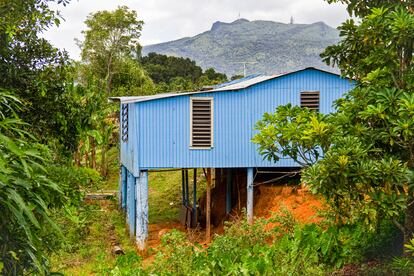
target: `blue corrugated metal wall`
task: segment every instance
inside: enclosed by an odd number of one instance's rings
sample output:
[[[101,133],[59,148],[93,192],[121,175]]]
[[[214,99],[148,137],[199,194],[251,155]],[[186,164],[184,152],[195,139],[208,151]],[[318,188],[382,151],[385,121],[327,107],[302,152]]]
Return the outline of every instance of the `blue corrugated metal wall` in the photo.
[[[214,97],[214,148],[210,150],[198,150],[190,149],[190,96],[186,95],[130,104],[130,132],[128,145],[122,145],[122,163],[137,176],[139,169],[211,167],[215,168],[238,167],[285,167],[298,166],[290,159],[284,159],[276,164],[272,162],[264,161],[257,151],[257,146],[250,141],[254,134],[253,129],[257,121],[261,119],[264,112],[273,112],[277,106],[289,103],[300,105],[300,92],[307,91],[320,91],[320,112],[327,113],[334,111],[332,105],[334,100],[339,98],[355,85],[348,80],[342,79],[335,75],[312,69],[308,69],[261,83],[239,91],[212,92],[193,95],[193,97]]]
[[[138,129],[139,119],[136,115],[136,109],[139,107],[135,104],[128,104],[128,140],[125,142],[120,139],[121,143],[121,162],[127,169],[129,171],[137,177],[139,173],[138,154],[137,147],[138,149]],[[123,119],[122,115],[120,115],[121,125]]]

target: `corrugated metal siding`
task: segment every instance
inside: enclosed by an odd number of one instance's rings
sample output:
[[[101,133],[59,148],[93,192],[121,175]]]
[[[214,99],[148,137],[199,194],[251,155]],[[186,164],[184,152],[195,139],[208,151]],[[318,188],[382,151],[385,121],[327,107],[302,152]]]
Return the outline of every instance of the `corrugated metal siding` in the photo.
[[[125,142],[120,139],[121,147],[121,162],[133,175],[138,176],[139,172],[139,168],[138,159],[139,156],[138,151],[139,144],[138,137],[139,119],[137,116],[137,104],[131,103],[128,106],[128,141]],[[121,120],[120,124],[122,127],[122,116],[120,116]]]
[[[261,119],[264,112],[273,112],[277,106],[289,103],[300,106],[300,92],[316,90],[320,92],[320,111],[325,114],[333,111],[332,103],[353,87],[352,83],[335,75],[313,70],[305,70],[261,83],[240,91],[204,93],[193,95],[193,97],[214,97],[214,148],[210,150],[200,150],[190,149],[190,95],[185,95],[171,98],[167,98],[133,104],[138,122],[134,122],[138,135],[134,139],[131,134],[129,143],[134,141],[138,144],[139,152],[134,147],[135,161],[128,157],[122,159],[134,165],[136,171],[140,168],[145,169],[160,168],[227,167],[290,167],[296,165],[291,159],[284,159],[276,164],[272,162],[264,161],[257,151],[257,146],[250,141],[254,134],[253,129],[257,121]],[[126,155],[127,148],[122,147],[122,156]]]

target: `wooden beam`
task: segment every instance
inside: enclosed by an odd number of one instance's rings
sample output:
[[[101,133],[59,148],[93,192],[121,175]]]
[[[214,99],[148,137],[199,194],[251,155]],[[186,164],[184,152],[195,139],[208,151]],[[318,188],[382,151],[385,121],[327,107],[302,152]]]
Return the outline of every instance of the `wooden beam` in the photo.
[[[185,206],[188,206],[189,204],[189,177],[188,170],[187,168],[184,172],[185,176]]]
[[[233,172],[231,168],[227,168],[229,169],[226,169],[227,174],[226,175],[226,214],[229,215],[232,209],[232,188],[233,176],[232,174]]]
[[[206,243],[210,243],[211,239],[211,185],[212,179],[211,170],[209,167],[207,170],[207,181],[206,190]]]
[[[184,170],[180,171],[183,172],[180,174],[182,174],[181,178],[182,182],[182,205],[185,205],[185,174]]]

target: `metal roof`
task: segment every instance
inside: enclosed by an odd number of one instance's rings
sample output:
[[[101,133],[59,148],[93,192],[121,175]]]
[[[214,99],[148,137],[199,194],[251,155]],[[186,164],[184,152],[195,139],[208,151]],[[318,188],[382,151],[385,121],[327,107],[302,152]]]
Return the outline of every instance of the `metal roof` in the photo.
[[[313,69],[319,71],[325,72],[330,74],[339,75],[337,74],[312,67],[308,67],[303,69],[291,72],[284,73],[275,75],[268,75],[270,76],[262,75],[256,75],[248,76],[244,78],[229,82],[214,86],[214,88],[210,90],[202,91],[195,91],[175,93],[162,93],[154,95],[146,96],[136,96],[114,97],[110,97],[109,100],[112,101],[118,101],[122,103],[129,103],[149,101],[165,98],[203,93],[205,93],[241,90],[260,83],[283,76],[302,71],[309,69]]]
[[[238,83],[243,82],[250,79],[255,78],[259,76],[264,76],[261,74],[255,74],[251,75],[241,78],[230,81],[224,83],[216,84],[218,85],[213,85],[212,88],[214,89],[223,88],[221,87],[232,85]]]

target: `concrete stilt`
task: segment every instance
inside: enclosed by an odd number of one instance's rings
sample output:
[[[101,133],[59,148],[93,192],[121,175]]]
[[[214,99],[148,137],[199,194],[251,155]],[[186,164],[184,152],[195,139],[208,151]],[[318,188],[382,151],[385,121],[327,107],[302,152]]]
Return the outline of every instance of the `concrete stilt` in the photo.
[[[247,168],[247,215],[248,223],[251,224],[253,223],[253,168]]]
[[[123,166],[121,166],[121,170],[120,185],[120,191],[119,195],[121,204],[121,208],[125,210],[126,206],[127,198],[127,169]]]
[[[146,247],[146,243],[148,236],[148,171],[140,171],[140,177],[137,178],[136,183],[136,193],[137,197],[136,204],[136,241],[137,245],[140,250],[144,250]]]
[[[126,203],[126,211],[127,221],[129,228],[130,238],[134,237],[135,231],[135,225],[136,203],[136,194],[135,189],[136,179],[133,174],[131,174],[128,170],[127,173],[127,188],[126,193],[127,191],[126,198],[127,202]]]

